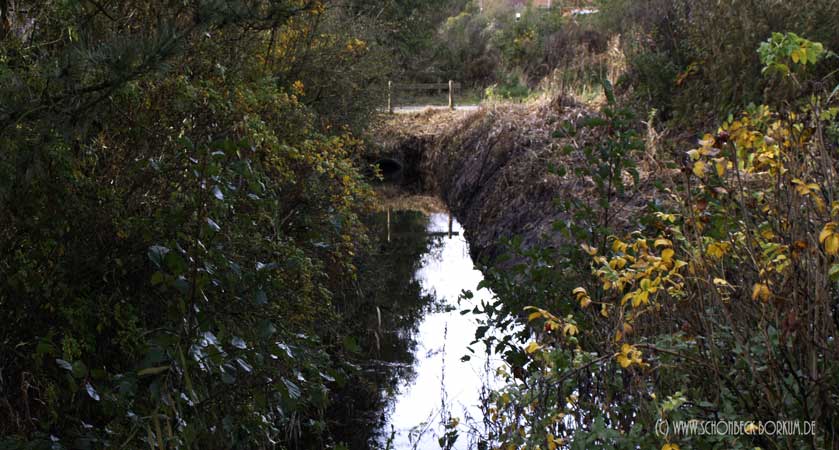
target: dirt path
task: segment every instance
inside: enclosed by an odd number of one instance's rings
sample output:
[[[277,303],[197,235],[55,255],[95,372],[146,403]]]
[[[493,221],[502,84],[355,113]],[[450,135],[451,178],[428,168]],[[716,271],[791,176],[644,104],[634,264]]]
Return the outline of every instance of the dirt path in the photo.
[[[423,105],[419,106],[412,106],[394,107],[394,114],[414,114],[423,113],[427,111],[447,111],[449,110],[448,106]],[[471,112],[478,111],[481,106],[479,105],[455,105],[455,111],[466,112]]]

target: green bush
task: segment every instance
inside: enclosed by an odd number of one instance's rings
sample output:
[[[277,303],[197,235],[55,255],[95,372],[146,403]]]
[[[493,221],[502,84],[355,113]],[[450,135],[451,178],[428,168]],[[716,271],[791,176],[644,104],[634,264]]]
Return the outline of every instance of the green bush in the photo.
[[[344,67],[348,86],[379,74],[365,62],[365,44],[341,31],[314,27],[331,21],[320,3],[276,2],[196,2],[193,6],[173,8],[166,2],[108,2],[99,9],[86,2],[41,2],[18,12],[12,33],[0,39],[0,221],[0,367],[0,448],[207,448],[324,447],[329,442],[324,414],[332,389],[346,381],[346,367],[332,360],[343,351],[335,292],[356,275],[354,254],[364,247],[365,235],[359,216],[371,195],[354,163],[361,144],[347,132],[372,108],[364,89],[327,91],[323,80],[299,76]],[[365,114],[339,107],[357,94]],[[336,106],[330,115],[315,98],[327,92]],[[37,34],[24,31],[28,19],[37,25]]]
[[[667,116],[676,118],[682,126],[689,124],[692,118],[701,118],[703,122],[718,119],[752,102],[758,103],[771,100],[774,94],[769,81],[761,78],[762,64],[755,49],[775,32],[793,32],[824,44],[828,48],[839,48],[839,40],[834,25],[839,18],[839,3],[829,0],[817,0],[805,3],[764,0],[745,2],[730,0],[721,2],[709,0],[692,1],[648,0],[637,1],[619,0],[603,3],[601,20],[609,30],[621,34],[623,46],[631,64],[629,72],[645,109],[655,108]],[[661,74],[650,77],[651,64],[660,64]],[[815,70],[822,77],[830,72],[829,66],[823,65]],[[667,96],[665,84],[670,84],[673,93]],[[820,87],[810,86],[810,92]]]

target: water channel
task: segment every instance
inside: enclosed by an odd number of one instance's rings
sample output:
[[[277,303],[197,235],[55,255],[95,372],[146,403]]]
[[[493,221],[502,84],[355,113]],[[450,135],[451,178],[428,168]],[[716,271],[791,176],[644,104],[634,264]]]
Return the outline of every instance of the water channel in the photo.
[[[484,276],[474,268],[462,227],[454,220],[449,226],[449,215],[444,213],[426,214],[414,211],[393,212],[370,216],[366,222],[374,237],[374,250],[360,262],[356,298],[364,299],[361,303],[343,302],[350,306],[342,312],[352,326],[344,345],[355,357],[354,377],[333,394],[337,400],[328,411],[335,442],[350,450],[441,450],[439,439],[456,430],[457,438],[450,448],[461,450],[476,448],[471,431],[482,431],[481,397],[486,388],[492,386],[490,374],[500,365],[500,361],[488,360],[483,343],[471,346],[480,316],[460,313],[493,296],[487,289],[476,289]],[[463,291],[471,291],[472,298],[464,298]]]
[[[397,387],[386,411],[382,447],[400,450],[416,449],[421,450],[440,449],[439,438],[455,430],[459,436],[451,448],[458,449],[474,448],[469,444],[469,429],[480,425],[482,419],[480,407],[482,389],[489,385],[494,364],[487,360],[486,354],[476,344],[474,353],[467,352],[467,348],[474,338],[478,324],[473,314],[461,314],[461,310],[470,309],[482,299],[489,300],[492,292],[476,289],[482,278],[481,272],[475,269],[462,228],[455,220],[449,229],[449,219],[447,214],[434,214],[429,217],[427,228],[428,235],[440,237],[438,243],[422,257],[420,267],[414,276],[425,294],[437,300],[438,309],[429,312],[421,319],[415,335],[414,362],[414,376],[403,380]],[[469,300],[461,295],[465,291],[471,291],[474,295]],[[468,361],[461,360],[469,353]]]

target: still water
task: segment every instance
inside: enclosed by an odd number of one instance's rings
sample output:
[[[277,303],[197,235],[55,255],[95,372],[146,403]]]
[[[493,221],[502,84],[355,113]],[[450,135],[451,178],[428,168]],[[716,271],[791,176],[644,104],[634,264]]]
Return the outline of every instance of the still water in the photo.
[[[480,429],[482,415],[479,406],[483,389],[489,385],[495,364],[488,360],[482,344],[475,344],[473,354],[467,351],[478,325],[474,314],[461,314],[462,310],[471,309],[483,299],[489,301],[492,293],[485,289],[476,289],[483,278],[481,272],[475,269],[462,228],[455,220],[452,224],[453,237],[448,238],[449,219],[447,214],[432,214],[429,218],[426,231],[429,236],[438,236],[437,241],[422,257],[414,276],[424,295],[435,300],[436,307],[428,311],[419,321],[412,339],[413,375],[400,380],[387,395],[388,399],[381,431],[381,447],[401,450],[416,449],[420,450],[441,449],[439,438],[456,430],[458,437],[451,449],[474,449],[474,443],[470,443],[469,429]],[[466,300],[461,294],[470,290],[474,296]],[[470,356],[469,361],[463,361],[464,354]],[[447,430],[443,423],[447,423],[451,426]]]

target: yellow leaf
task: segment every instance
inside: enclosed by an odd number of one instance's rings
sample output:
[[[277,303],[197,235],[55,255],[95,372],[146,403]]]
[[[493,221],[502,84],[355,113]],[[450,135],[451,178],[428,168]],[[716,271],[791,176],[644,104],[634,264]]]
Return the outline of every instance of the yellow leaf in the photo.
[[[662,450],[680,450],[680,448],[677,444],[667,443],[662,448]]]
[[[592,303],[591,299],[587,296],[580,300],[580,306],[585,309],[586,308]]]
[[[572,324],[566,324],[563,329],[563,333],[567,336],[573,336],[577,334],[578,334],[579,330],[577,326]]]
[[[715,166],[717,173],[719,177],[723,177],[725,174],[727,166],[727,162],[724,158],[720,158],[715,160]]]
[[[635,308],[639,307],[642,304],[646,304],[650,302],[648,300],[649,296],[649,292],[647,291],[641,291],[643,292],[638,292],[633,298],[632,302],[632,306]]]
[[[821,232],[819,236],[819,242],[822,243],[833,233],[836,225],[834,222],[828,222],[824,227]]]
[[[820,191],[820,186],[815,183],[806,183],[799,179],[793,179],[792,182],[795,186],[796,191],[802,196],[807,196],[812,193]]]
[[[592,247],[585,243],[584,243],[580,245],[582,246],[581,247],[588,255],[592,256],[596,255],[598,251],[597,249]]]
[[[619,354],[616,358],[617,361],[622,368],[627,368],[631,363],[631,361],[623,354]]]
[[[609,262],[609,266],[613,269],[622,269],[626,264],[626,259],[625,259],[621,257],[616,257]]]
[[[710,244],[707,248],[706,253],[710,256],[716,259],[721,259],[727,252],[730,247],[730,243],[719,242],[715,242]]]
[[[539,344],[534,341],[535,342],[531,342],[526,346],[525,350],[527,354],[531,354],[539,350],[541,347]]]
[[[674,250],[670,248],[663,250],[661,256],[662,260],[669,264],[670,263],[672,262],[672,259],[675,254]]]
[[[695,149],[687,152],[688,156],[692,159],[691,160],[695,161],[699,160],[700,156],[700,151],[696,149]]]
[[[693,172],[696,176],[700,178],[704,176],[705,168],[705,162],[701,161],[697,161],[694,165],[693,168]]]
[[[621,241],[617,239],[615,239],[612,245],[612,250],[615,252],[625,252],[627,247],[627,244],[626,244]]]
[[[826,205],[824,201],[821,197],[822,196],[813,196],[815,197],[811,197],[814,201],[816,204],[817,210],[822,213],[826,211]]]
[[[548,450],[555,450],[559,447],[558,446],[563,444],[564,443],[562,439],[559,439],[555,438],[553,434],[549,433],[547,436],[547,440]]]
[[[826,239],[824,245],[826,251],[828,255],[837,255],[839,252],[839,234],[833,233]]]
[[[632,346],[626,343],[621,346],[620,353],[616,357],[617,362],[624,368],[629,367],[632,363],[641,365],[643,362],[641,358],[641,352]]]
[[[528,317],[528,321],[532,321],[540,318],[543,316],[541,312],[539,311],[531,313]]]
[[[771,299],[771,292],[766,284],[758,283],[753,286],[752,297],[753,300],[757,300],[759,299],[765,302]]]
[[[607,304],[603,304],[601,307],[601,313],[600,311],[601,316],[608,318],[609,316],[609,311],[607,306],[605,305]]]
[[[654,243],[654,247],[671,247],[672,245],[672,241],[662,238],[658,238],[660,239],[656,239]]]

